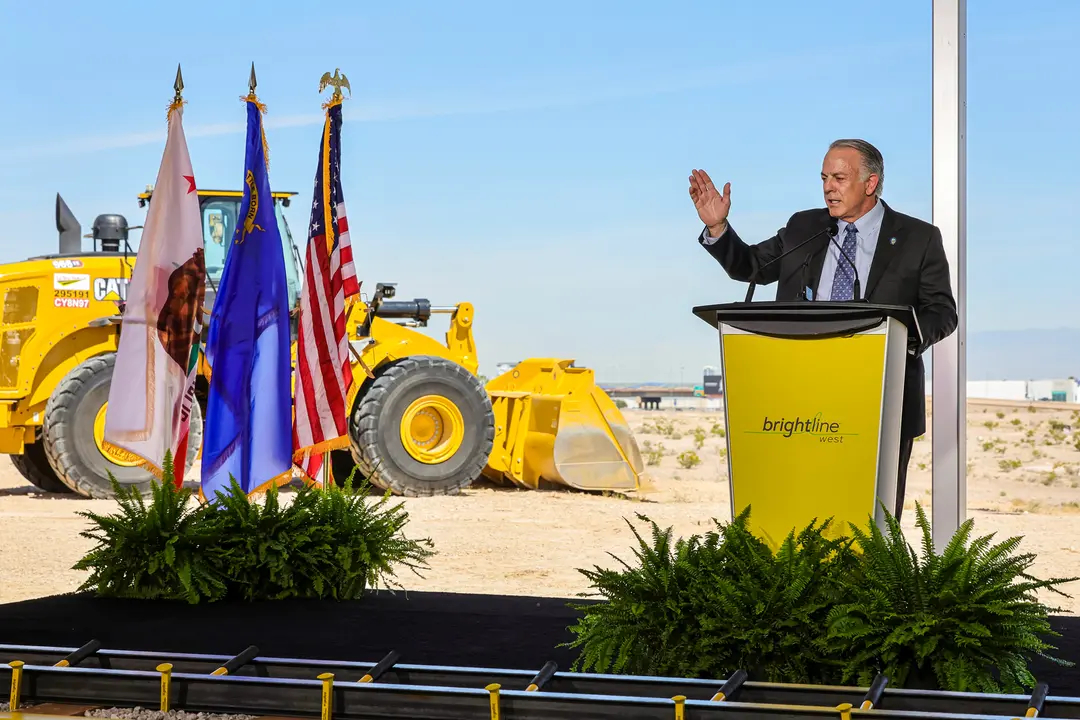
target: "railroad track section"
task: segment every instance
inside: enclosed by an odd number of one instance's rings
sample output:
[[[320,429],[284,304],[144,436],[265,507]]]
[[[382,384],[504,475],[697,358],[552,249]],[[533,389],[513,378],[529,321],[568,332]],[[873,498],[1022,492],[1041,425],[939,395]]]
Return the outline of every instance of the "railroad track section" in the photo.
[[[330,720],[381,718],[413,718],[421,720],[580,720],[585,717],[600,720],[765,720],[827,718],[838,720],[905,718],[913,719],[974,720],[981,718],[1080,718],[1080,698],[1050,696],[1048,686],[1041,682],[1030,696],[930,691],[889,688],[887,678],[879,676],[869,688],[752,682],[742,670],[723,680],[668,678],[561,672],[552,661],[537,669],[503,669],[403,664],[393,650],[377,662],[262,657],[254,645],[233,656],[105,649],[94,639],[79,648],[0,644],[0,688],[10,687],[10,708],[26,717],[58,704],[86,708],[139,706],[164,710]],[[14,711],[0,718],[15,718]]]

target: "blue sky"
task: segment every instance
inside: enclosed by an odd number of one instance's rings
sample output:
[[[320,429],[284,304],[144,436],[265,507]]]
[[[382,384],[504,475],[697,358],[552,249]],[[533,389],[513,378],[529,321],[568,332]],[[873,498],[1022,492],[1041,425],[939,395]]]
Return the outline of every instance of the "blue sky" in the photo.
[[[687,193],[687,175],[696,166],[733,185],[732,221],[747,240],[765,239],[796,210],[821,205],[819,173],[823,150],[835,136],[865,136],[886,156],[886,199],[895,209],[931,219],[931,3],[834,0],[827,7],[798,0],[655,3],[629,2],[310,3],[209,3],[193,0],[181,5],[122,2],[92,5],[4,4],[0,13],[0,206],[0,263],[55,249],[53,201],[61,193],[86,229],[100,212],[121,212],[135,225],[145,218],[134,198],[156,175],[177,62],[183,65],[188,139],[199,186],[239,188],[242,177],[244,106],[249,65],[254,60],[267,115],[272,187],[302,193],[287,214],[302,252],[321,121],[318,79],[339,66],[354,89],[344,108],[343,179],[360,274],[368,290],[378,281],[398,282],[399,298],[427,297],[435,303],[474,302],[481,371],[529,356],[570,357],[596,370],[600,381],[692,380],[717,359],[717,336],[689,312],[694,305],[742,299],[744,286],[730,281],[694,240],[700,227]],[[1078,327],[1076,277],[1080,96],[1075,92],[1080,4],[1071,0],[969,1],[969,189],[968,330]],[[446,326],[436,321],[429,331],[439,338]]]

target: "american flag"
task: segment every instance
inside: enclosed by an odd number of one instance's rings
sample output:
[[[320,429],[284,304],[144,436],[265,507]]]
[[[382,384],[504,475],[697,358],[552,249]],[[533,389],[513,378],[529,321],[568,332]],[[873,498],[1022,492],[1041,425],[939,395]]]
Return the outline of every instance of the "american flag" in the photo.
[[[294,461],[311,481],[318,482],[325,452],[349,446],[346,399],[352,383],[345,313],[346,301],[359,293],[340,178],[340,144],[341,106],[338,100],[330,102],[323,131],[317,168],[301,298],[294,401],[293,452]]]

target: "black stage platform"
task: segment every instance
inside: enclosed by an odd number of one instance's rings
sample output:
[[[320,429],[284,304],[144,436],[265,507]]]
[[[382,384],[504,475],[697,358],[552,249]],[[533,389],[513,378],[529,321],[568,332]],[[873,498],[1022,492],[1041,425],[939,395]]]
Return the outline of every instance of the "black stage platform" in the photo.
[[[379,591],[358,602],[283,601],[252,603],[217,603],[205,605],[102,599],[80,594],[63,595],[0,605],[0,644],[78,647],[91,639],[98,639],[104,648],[216,654],[235,654],[254,644],[263,656],[332,659],[375,663],[392,649],[402,653],[399,662],[512,669],[539,669],[547,660],[557,661],[560,670],[569,670],[576,652],[555,646],[574,639],[568,628],[578,617],[566,604],[577,599],[444,593]],[[1080,696],[1080,616],[1054,616],[1050,622],[1061,637],[1051,639],[1058,657],[1078,664],[1068,669],[1037,658],[1031,668],[1037,679],[1049,683],[1051,695]]]

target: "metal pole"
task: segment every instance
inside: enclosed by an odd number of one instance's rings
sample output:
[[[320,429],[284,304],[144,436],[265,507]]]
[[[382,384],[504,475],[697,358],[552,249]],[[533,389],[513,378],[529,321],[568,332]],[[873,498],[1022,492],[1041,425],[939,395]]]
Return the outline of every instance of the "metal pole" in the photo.
[[[944,547],[966,516],[966,163],[966,0],[933,0],[933,71],[932,170],[933,222],[941,231],[950,268],[952,287],[957,302],[958,326],[954,333],[934,346],[932,353],[932,531],[935,547]]]

